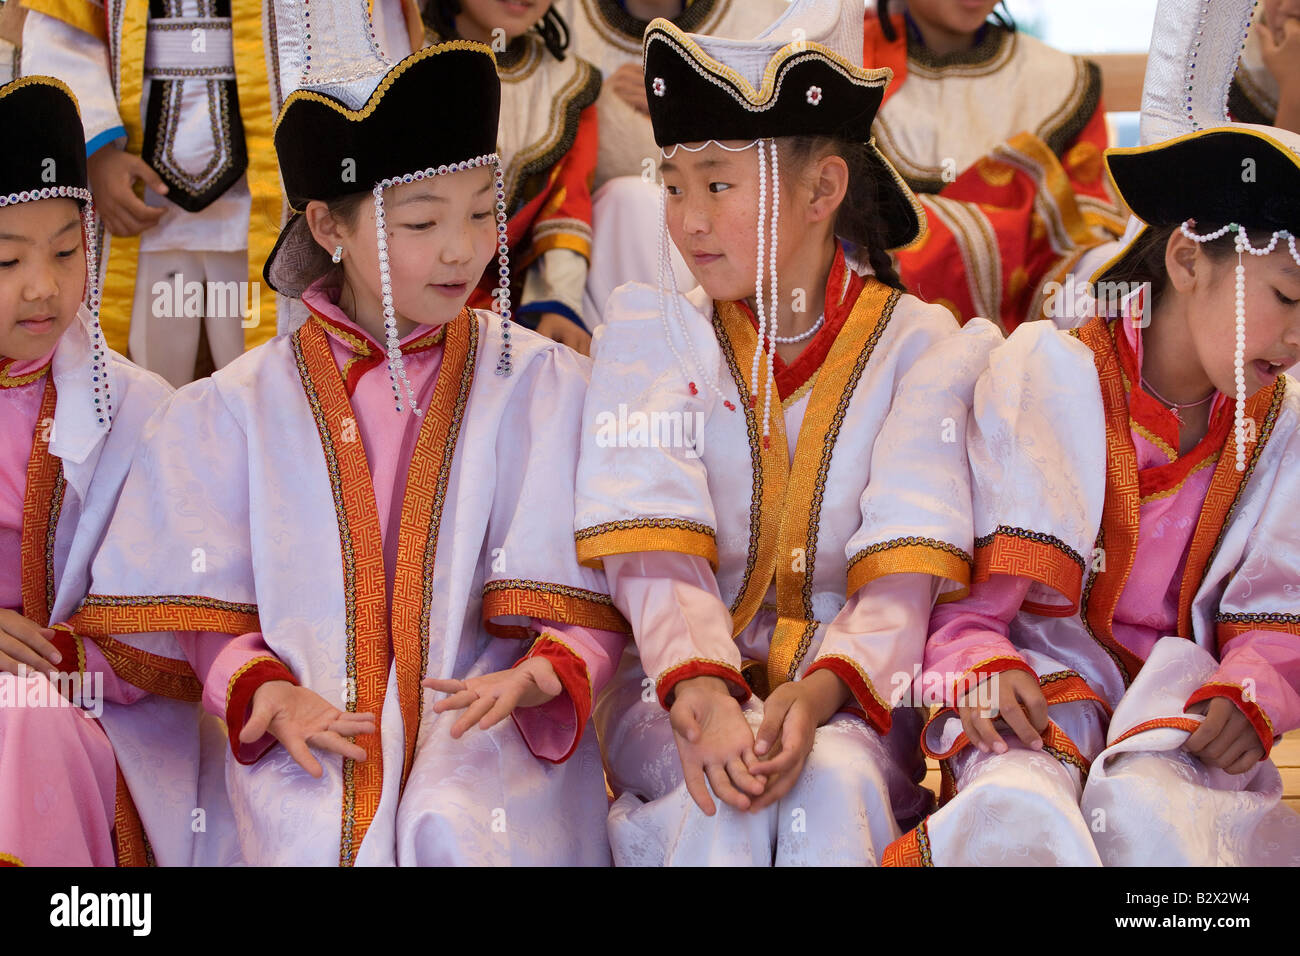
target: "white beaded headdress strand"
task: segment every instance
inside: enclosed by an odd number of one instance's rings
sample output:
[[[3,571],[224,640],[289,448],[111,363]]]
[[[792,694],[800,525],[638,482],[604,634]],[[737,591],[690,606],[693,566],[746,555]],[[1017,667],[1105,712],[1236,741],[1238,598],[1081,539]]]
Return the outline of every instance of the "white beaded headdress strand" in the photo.
[[[502,347],[495,374],[506,376],[512,373],[510,338],[511,307],[506,208],[503,173],[498,154],[491,153],[449,165],[443,165],[384,179],[374,186],[372,192],[376,225],[376,236],[389,375],[397,412],[403,411],[403,391],[413,414],[422,415],[406,372],[398,334],[392,288],[384,203],[384,190],[397,185],[406,184],[490,165],[494,168],[496,200],[498,285],[493,294],[493,308],[501,318]]]
[[[0,207],[26,202],[55,198],[70,198],[82,201],[80,210],[87,274],[84,303],[90,316],[89,331],[91,348],[91,375],[92,381],[91,408],[96,424],[106,429],[111,427],[113,408],[105,340],[99,319],[100,303],[97,244],[97,223],[91,193],[88,189],[72,186],[52,186],[0,196]]]

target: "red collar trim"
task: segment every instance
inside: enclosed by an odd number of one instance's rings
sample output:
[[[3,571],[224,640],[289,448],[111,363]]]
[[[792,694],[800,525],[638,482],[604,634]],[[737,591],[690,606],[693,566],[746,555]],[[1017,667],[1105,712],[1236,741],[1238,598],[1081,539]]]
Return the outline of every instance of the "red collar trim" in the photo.
[[[778,394],[782,400],[786,400],[808,382],[825,361],[833,344],[865,287],[867,278],[849,269],[842,249],[837,242],[835,256],[828,276],[825,293],[825,323],[792,364],[787,366],[778,354],[774,356],[774,370]],[[758,324],[751,307],[744,301],[737,303],[756,331]]]

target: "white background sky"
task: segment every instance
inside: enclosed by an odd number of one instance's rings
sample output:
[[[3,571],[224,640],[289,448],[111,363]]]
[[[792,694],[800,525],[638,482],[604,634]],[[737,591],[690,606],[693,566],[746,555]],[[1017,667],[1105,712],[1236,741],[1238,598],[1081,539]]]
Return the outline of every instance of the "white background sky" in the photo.
[[[1148,50],[1157,0],[1006,0],[1006,7],[1020,26],[1050,45],[1069,52],[1086,53],[1125,53],[1144,52]]]

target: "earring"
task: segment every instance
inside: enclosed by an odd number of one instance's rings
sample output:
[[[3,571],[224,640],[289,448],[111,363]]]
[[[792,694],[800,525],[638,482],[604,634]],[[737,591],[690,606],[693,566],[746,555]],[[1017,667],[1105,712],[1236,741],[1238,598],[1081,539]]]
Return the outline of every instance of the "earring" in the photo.
[[[343,249],[342,244],[336,246],[332,256],[332,262],[337,264],[341,261]]]

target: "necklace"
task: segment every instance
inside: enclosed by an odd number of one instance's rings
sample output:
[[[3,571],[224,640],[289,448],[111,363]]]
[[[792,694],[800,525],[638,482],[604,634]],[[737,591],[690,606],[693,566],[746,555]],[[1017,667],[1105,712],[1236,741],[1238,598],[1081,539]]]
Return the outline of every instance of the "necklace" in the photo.
[[[775,343],[783,345],[790,344],[796,344],[807,340],[814,336],[823,326],[825,322],[825,314],[823,313],[813,325],[804,332],[794,336],[782,337],[784,336],[774,336]]]
[[[1196,407],[1204,404],[1212,399],[1218,390],[1214,389],[1204,398],[1195,402],[1181,404],[1170,401],[1161,395],[1143,378],[1139,380],[1144,389],[1164,405],[1168,406],[1181,426],[1186,423],[1181,413],[1185,409]]]

